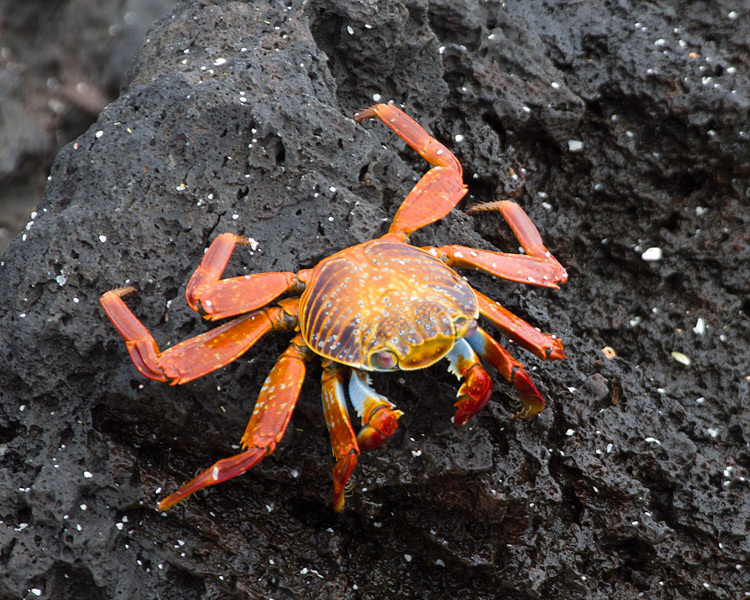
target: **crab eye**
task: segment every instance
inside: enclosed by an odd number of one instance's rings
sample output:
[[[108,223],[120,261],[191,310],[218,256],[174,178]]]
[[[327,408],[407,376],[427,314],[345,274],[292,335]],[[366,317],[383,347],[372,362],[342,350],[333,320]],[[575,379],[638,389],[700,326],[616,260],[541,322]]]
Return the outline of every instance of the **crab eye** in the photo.
[[[465,331],[462,337],[467,338],[471,337],[476,332],[478,325],[476,319],[467,319],[456,323],[457,327],[465,327]]]
[[[383,350],[376,353],[371,361],[373,363],[378,363],[373,365],[383,369],[388,370],[393,369],[396,365],[396,359],[395,355],[391,352],[387,350]]]
[[[470,319],[467,325],[466,333],[464,335],[465,339],[466,338],[470,337],[476,333],[478,326],[477,321],[474,319]]]

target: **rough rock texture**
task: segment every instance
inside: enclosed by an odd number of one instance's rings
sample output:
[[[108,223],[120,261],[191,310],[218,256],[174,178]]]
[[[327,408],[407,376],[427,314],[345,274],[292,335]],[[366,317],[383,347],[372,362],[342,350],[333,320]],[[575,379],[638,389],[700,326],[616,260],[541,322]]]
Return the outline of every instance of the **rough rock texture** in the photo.
[[[62,146],[83,133],[107,103],[117,97],[122,82],[149,24],[176,4],[175,0],[5,0],[0,5],[0,254],[4,251],[41,199],[52,161]]]
[[[187,2],[156,24],[137,57],[126,92],[102,111],[96,124],[59,154],[36,218],[3,256],[0,277],[0,598],[511,598],[526,599],[737,598],[750,594],[749,386],[750,276],[748,16],[734,2],[622,4],[424,0],[271,2]],[[471,282],[535,325],[563,337],[569,358],[548,365],[507,344],[526,363],[548,400],[548,409],[532,420],[510,423],[509,386],[500,380],[491,404],[466,428],[450,424],[456,381],[443,367],[374,379],[378,390],[407,412],[386,448],[363,456],[348,507],[340,516],[332,510],[331,458],[319,400],[319,365],[312,364],[288,433],[275,454],[244,476],[211,489],[163,515],[154,502],[215,460],[234,451],[263,379],[289,336],[270,335],[234,365],[179,388],[148,381],[139,375],[97,301],[102,291],[131,282],[140,292],[127,301],[165,347],[208,328],[184,303],[185,284],[211,239],[224,230],[251,236],[259,247],[236,251],[228,274],[307,268],[334,251],[380,234],[425,165],[381,124],[355,125],[350,117],[377,97],[402,104],[462,160],[471,196],[445,220],[412,236],[416,245],[456,243],[514,250],[516,243],[498,216],[462,214],[468,204],[512,195],[527,210],[555,255],[568,267],[570,282],[557,293],[471,274]]]

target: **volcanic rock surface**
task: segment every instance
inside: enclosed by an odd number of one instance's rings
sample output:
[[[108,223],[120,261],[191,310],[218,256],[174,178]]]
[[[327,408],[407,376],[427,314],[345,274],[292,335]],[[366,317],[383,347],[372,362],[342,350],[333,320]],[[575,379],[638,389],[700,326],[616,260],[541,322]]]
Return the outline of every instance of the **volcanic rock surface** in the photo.
[[[43,200],[0,264],[0,598],[319,599],[432,598],[479,599],[735,599],[750,594],[750,448],[750,271],[749,18],[733,2],[620,4],[476,1],[185,1],[150,29],[121,94],[54,163]],[[427,164],[379,122],[353,123],[354,113],[377,101],[394,101],[454,151],[463,165],[469,196],[447,218],[412,235],[414,245],[459,244],[515,252],[518,244],[499,215],[463,213],[472,204],[510,196],[524,207],[570,278],[557,292],[467,272],[473,285],[540,329],[562,337],[568,358],[550,364],[497,336],[527,367],[547,400],[547,410],[531,420],[510,421],[512,388],[499,377],[490,405],[464,428],[450,423],[458,381],[440,364],[422,371],[374,377],[374,386],[405,412],[397,432],[382,449],[362,455],[345,512],[332,511],[331,455],[320,403],[320,364],[312,362],[287,434],[273,455],[251,471],[160,514],[154,504],[201,469],[235,452],[260,386],[290,336],[273,333],[228,367],[180,387],[149,381],[138,373],[97,299],[106,290],[128,284],[139,289],[127,301],[164,348],[211,327],[185,305],[185,286],[208,244],[221,232],[237,232],[257,242],[235,251],[226,275],[308,268],[336,251],[381,234]]]

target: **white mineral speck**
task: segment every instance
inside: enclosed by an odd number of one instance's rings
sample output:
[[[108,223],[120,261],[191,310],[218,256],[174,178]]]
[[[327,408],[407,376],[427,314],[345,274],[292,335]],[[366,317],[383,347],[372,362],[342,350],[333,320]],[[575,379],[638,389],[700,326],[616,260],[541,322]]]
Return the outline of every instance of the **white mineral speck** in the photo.
[[[550,84],[553,89],[558,89],[561,87],[559,83],[557,82],[551,82],[551,84]]]
[[[380,102],[381,98],[382,98],[380,94],[376,93],[372,95],[372,97],[373,101],[378,102]]]
[[[99,235],[99,238],[98,238],[101,243],[105,243],[107,240],[107,236],[102,234],[103,235]]]
[[[706,321],[702,317],[697,320],[696,324],[693,328],[694,333],[699,334],[697,335],[702,335],[705,333],[706,327]]]
[[[457,142],[461,142],[464,140],[464,136],[461,134],[456,134],[454,137],[455,141]]]
[[[39,588],[32,588],[31,591],[31,593],[38,597],[42,595],[42,590]]]
[[[93,477],[93,475],[92,473],[88,471],[84,471],[83,476],[88,479]]]
[[[64,286],[67,282],[67,280],[65,276],[61,274],[62,275],[57,275],[55,279],[59,286]]]
[[[583,142],[579,140],[569,140],[568,143],[568,147],[570,152],[578,152],[582,151],[583,147]]]
[[[220,66],[226,63],[228,61],[224,58],[217,58],[214,62],[213,64],[216,66]]]
[[[690,358],[681,352],[673,351],[671,354],[675,361],[685,366],[690,366],[691,362]]]
[[[576,432],[572,429],[567,429],[565,433],[565,435],[569,437],[574,435],[575,433]]]
[[[347,26],[347,31],[350,35],[354,35],[354,31],[352,27],[351,26]]]
[[[643,252],[641,256],[642,260],[650,262],[654,261],[658,261],[662,259],[663,253],[661,248],[657,247],[651,247]]]
[[[95,134],[95,136],[97,139],[103,136],[103,131],[102,130],[98,130]]]

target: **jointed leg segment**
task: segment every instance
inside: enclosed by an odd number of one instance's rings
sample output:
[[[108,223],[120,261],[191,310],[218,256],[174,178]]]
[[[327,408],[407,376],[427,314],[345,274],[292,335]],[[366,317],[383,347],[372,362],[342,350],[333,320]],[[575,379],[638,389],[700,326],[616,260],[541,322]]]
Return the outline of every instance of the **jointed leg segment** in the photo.
[[[461,164],[450,150],[430,135],[413,119],[394,106],[385,104],[379,104],[358,112],[354,119],[358,122],[371,117],[378,117],[411,147],[433,166],[419,181],[402,203],[389,230],[392,233],[409,234],[416,230],[442,218],[450,212],[467,192],[467,187],[463,184]]]
[[[294,273],[288,272],[277,272],[261,273],[224,279],[220,278],[226,267],[236,244],[250,245],[248,239],[231,233],[225,233],[218,236],[208,248],[200,264],[191,277],[186,290],[186,299],[191,308],[210,320],[216,320],[244,313],[264,306],[285,292],[290,291],[301,291],[301,285]]]
[[[287,307],[273,307],[261,309],[234,319],[229,322],[197,336],[184,341],[162,352],[148,330],[125,304],[122,297],[134,291],[134,287],[124,287],[104,293],[100,300],[106,313],[125,341],[131,357],[137,369],[148,378],[169,383],[173,385],[185,383],[222,367],[239,357],[257,342],[263,335],[273,330],[293,328],[296,323],[296,304],[286,303]]]
[[[254,466],[273,451],[283,436],[297,401],[305,373],[305,363],[311,359],[313,354],[306,346],[302,337],[298,334],[278,360],[263,385],[251,417],[241,441],[242,445],[246,450],[234,456],[220,460],[159,503],[159,508],[163,510],[172,506],[200,489],[222,482],[241,474]]]
[[[328,427],[335,463],[333,470],[334,494],[334,510],[341,511],[344,507],[346,486],[358,462],[359,449],[356,437],[352,428],[346,404],[344,389],[344,379],[348,369],[327,359],[323,361],[322,392],[324,415]]]

